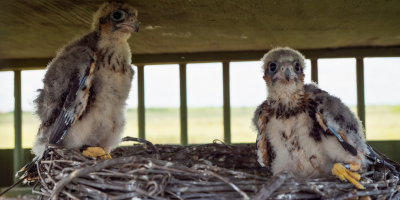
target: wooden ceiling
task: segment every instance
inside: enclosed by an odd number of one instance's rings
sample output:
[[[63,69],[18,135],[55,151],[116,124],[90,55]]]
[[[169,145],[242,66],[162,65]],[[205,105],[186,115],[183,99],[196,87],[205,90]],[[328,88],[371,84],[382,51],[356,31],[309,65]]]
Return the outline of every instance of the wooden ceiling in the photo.
[[[266,51],[275,46],[288,46],[298,49],[327,49],[336,48],[400,46],[400,0],[375,1],[369,0],[295,0],[291,1],[271,0],[129,0],[139,11],[140,32],[133,34],[129,41],[133,55],[175,53],[222,52],[233,51]],[[0,1],[0,59],[50,58],[55,56],[55,51],[73,39],[89,31],[93,14],[103,1],[99,0],[73,0],[69,1],[61,0],[24,0],[7,1]]]

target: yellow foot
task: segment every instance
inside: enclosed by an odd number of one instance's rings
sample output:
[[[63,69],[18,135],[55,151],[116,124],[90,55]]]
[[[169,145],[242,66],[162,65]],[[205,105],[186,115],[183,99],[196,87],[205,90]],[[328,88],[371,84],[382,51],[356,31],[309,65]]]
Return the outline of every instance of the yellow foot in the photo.
[[[96,158],[105,159],[109,159],[107,158],[111,159],[112,158],[109,154],[109,153],[104,151],[102,148],[98,147],[87,147],[82,153],[83,156],[90,156]]]
[[[371,200],[371,197],[369,196],[362,196],[358,199],[361,200]]]
[[[364,188],[358,181],[360,180],[360,176],[358,173],[352,172],[348,170],[340,163],[336,163],[332,169],[332,174],[337,176],[342,181],[346,179],[359,189],[364,189]]]

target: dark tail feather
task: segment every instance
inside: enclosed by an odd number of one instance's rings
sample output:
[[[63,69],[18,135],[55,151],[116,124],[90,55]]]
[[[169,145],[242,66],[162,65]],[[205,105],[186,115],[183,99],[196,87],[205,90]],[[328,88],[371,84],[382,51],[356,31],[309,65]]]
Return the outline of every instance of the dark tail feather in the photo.
[[[369,154],[365,154],[370,160],[376,163],[384,164],[385,166],[389,168],[389,169],[394,175],[398,176],[400,175],[398,171],[400,171],[400,164],[392,160],[387,157],[382,153],[368,145],[368,149],[370,152]]]
[[[42,155],[41,159],[44,160],[48,157],[49,150],[48,145],[49,144],[46,144],[45,149],[45,150]]]
[[[357,156],[357,150],[351,145],[347,142],[345,141],[340,142],[341,144],[344,148],[346,150],[352,154],[353,156]]]
[[[26,165],[24,166],[29,166],[29,167],[21,169],[20,172],[25,171],[24,176],[26,175],[26,179],[27,178],[34,181],[37,176],[37,161],[40,160],[46,160],[46,159],[49,155],[49,151],[50,151],[47,144],[46,143],[45,150],[42,155],[43,156],[37,156],[30,162]]]
[[[26,172],[20,177],[20,180],[9,187],[4,191],[0,194],[0,197],[19,184],[24,181],[28,179],[29,180],[33,180],[36,176],[37,178],[37,163],[35,162],[41,158],[38,156],[36,156],[33,160],[28,163],[17,172],[16,177],[18,177],[18,173],[22,172]]]
[[[38,178],[37,165],[37,161],[41,159],[45,160],[46,157],[47,159],[49,152],[49,150],[46,144],[46,146],[45,150],[41,156],[37,156],[34,158],[17,172],[16,176],[18,177],[18,173],[23,172],[25,173],[21,176],[19,181],[12,185],[3,192],[0,195],[0,197],[16,186],[20,183],[24,181],[30,182],[34,181]]]
[[[19,172],[21,172],[25,171],[25,172],[21,177],[20,179],[27,180],[29,182],[33,180],[38,176],[37,173],[37,162],[40,158],[41,160],[41,156],[36,156],[33,160],[24,166]]]
[[[357,150],[351,145],[347,142],[343,140],[343,139],[332,127],[328,126],[328,128],[333,135],[337,138],[339,142],[343,147],[346,151],[350,152],[353,156],[357,156]]]
[[[35,165],[36,165],[37,160],[41,159],[40,158],[40,156],[36,156],[36,157],[32,159],[33,160],[28,163],[17,172],[16,177],[18,177],[18,173],[31,170],[31,168]]]

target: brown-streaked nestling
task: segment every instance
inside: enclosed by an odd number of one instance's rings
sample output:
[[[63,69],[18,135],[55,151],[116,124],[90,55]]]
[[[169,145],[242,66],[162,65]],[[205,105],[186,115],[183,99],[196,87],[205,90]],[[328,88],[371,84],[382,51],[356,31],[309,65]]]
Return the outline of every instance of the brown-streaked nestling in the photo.
[[[119,145],[125,124],[125,105],[130,90],[134,72],[131,66],[131,54],[129,45],[127,41],[132,32],[138,32],[139,28],[137,17],[138,13],[136,9],[126,3],[104,3],[94,15],[91,32],[68,44],[59,51],[54,59],[49,63],[44,79],[44,88],[39,90],[39,95],[34,101],[36,108],[36,114],[40,117],[41,123],[37,136],[32,149],[34,154],[39,155],[43,154],[48,144],[59,145],[69,149],[83,150],[83,155],[104,158],[110,158],[109,151]]]
[[[318,88],[316,84],[304,84],[304,56],[296,50],[287,47],[285,48],[274,48],[263,56],[263,63],[264,79],[268,89],[268,97],[255,111],[253,121],[258,133],[256,142],[258,161],[262,166],[270,168],[273,174],[288,171],[301,178],[312,177],[323,177],[333,174],[342,180],[346,179],[360,189],[364,187],[359,183],[360,175],[356,173],[366,169],[371,161],[383,162],[382,160],[365,141],[365,136],[360,121],[341,100]],[[385,162],[383,163],[396,173],[394,167]]]

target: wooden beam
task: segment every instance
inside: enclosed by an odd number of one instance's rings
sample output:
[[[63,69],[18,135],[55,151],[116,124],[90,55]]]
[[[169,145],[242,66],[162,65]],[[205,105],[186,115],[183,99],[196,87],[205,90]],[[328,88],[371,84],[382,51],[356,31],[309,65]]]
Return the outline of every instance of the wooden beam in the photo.
[[[230,69],[229,62],[223,62],[223,113],[224,133],[224,141],[227,145],[231,143],[231,117],[230,108],[231,110],[230,103]]]
[[[36,70],[45,69],[52,58],[41,58],[43,59],[37,58],[39,59],[11,59],[1,60],[0,58],[0,71],[4,71],[25,70]]]
[[[181,64],[179,65],[180,79],[180,125],[181,137],[180,135],[181,141],[181,145],[188,145],[188,128],[187,121],[188,123],[187,114],[187,90],[186,71],[186,64]]]
[[[311,80],[314,82],[318,84],[318,59],[311,59]]]
[[[266,53],[270,50],[259,50],[257,51],[242,51],[220,52],[189,53],[158,54],[152,55],[153,54],[133,55],[132,59],[134,64],[158,64],[183,63],[210,62],[231,61],[229,62],[238,61],[256,61],[261,59],[265,53]],[[400,56],[400,46],[398,47],[388,47],[354,48],[326,49],[303,50],[299,50],[307,59],[318,58],[340,58],[363,57],[393,57]]]
[[[304,54],[307,59],[311,59],[314,58],[318,59],[323,58],[343,58],[366,57],[400,57],[400,46],[395,46],[393,47],[370,47],[348,48],[326,49],[318,49],[300,50],[301,53]]]
[[[366,121],[365,114],[365,106],[364,79],[364,67],[363,58],[356,58],[356,74],[357,94],[357,113],[359,118],[362,122],[362,124],[364,128],[364,130],[366,130],[366,126],[365,119]]]
[[[256,61],[261,59],[265,53],[269,51],[269,49],[264,50],[250,51],[237,51],[215,52],[182,53],[158,54],[138,54],[132,55],[132,63],[136,65],[163,64],[194,63],[203,63],[227,61],[233,62],[236,61]],[[366,57],[400,57],[400,46],[396,46],[392,47],[370,47],[348,48],[326,49],[312,49],[298,50],[305,55],[307,59],[320,58],[343,58]],[[0,71],[24,70],[39,69],[44,69],[48,63],[52,58],[44,58],[42,59],[10,59],[0,60]]]
[[[15,99],[14,118],[14,126],[15,132],[13,158],[13,165],[14,173],[12,174],[16,174],[23,166],[23,160],[22,139],[22,117],[21,96],[21,71],[14,71],[14,95]],[[14,182],[16,182],[20,179],[14,177]]]
[[[138,89],[138,137],[144,139],[145,139],[145,99],[144,80],[144,65],[139,65],[138,67],[137,65],[137,69]]]

